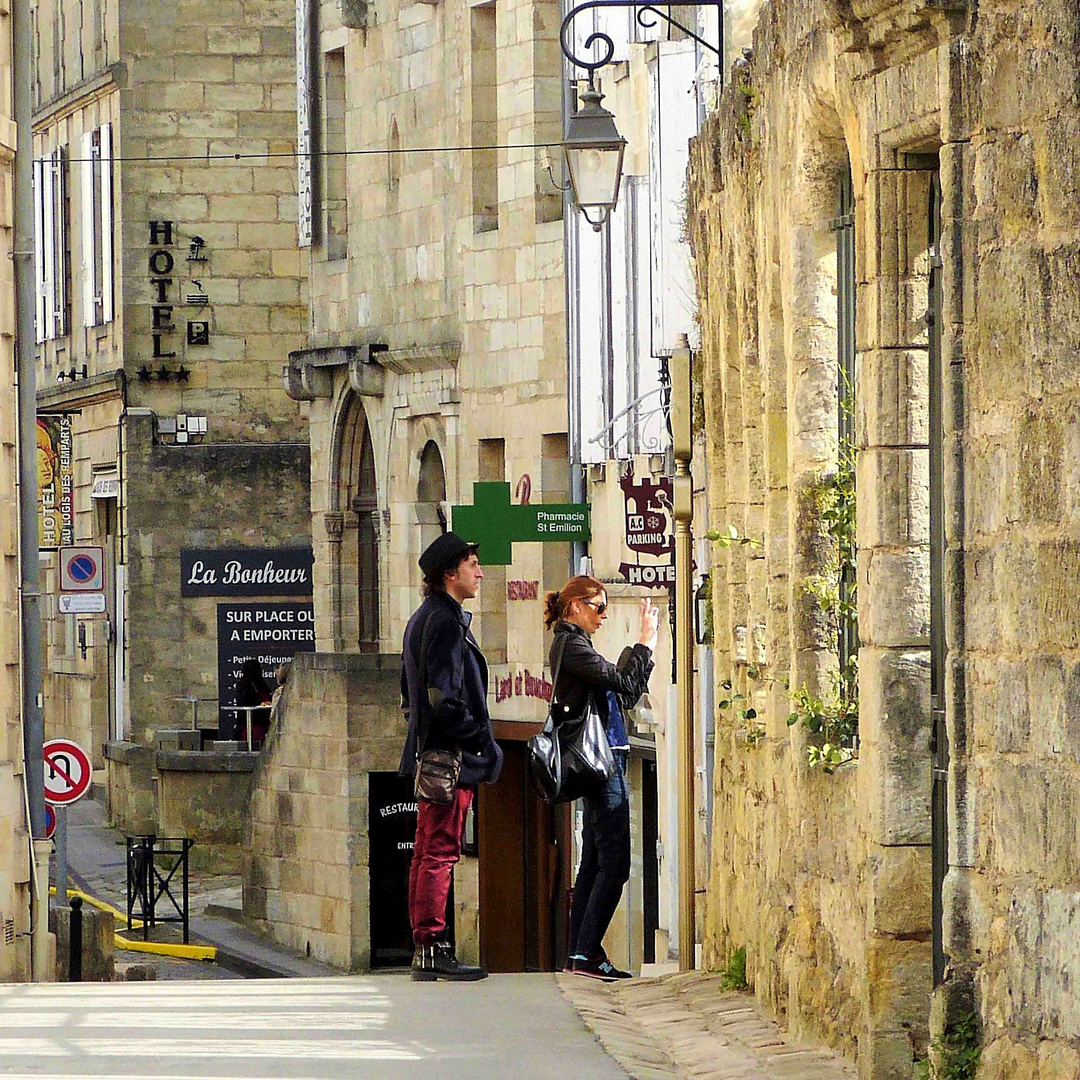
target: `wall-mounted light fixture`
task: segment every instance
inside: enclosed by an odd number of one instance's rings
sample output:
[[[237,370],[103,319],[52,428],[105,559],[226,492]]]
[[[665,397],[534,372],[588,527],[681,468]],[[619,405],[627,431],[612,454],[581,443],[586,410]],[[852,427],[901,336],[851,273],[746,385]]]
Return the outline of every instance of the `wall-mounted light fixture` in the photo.
[[[680,23],[661,8],[634,0],[587,0],[571,10],[564,18],[560,32],[562,53],[571,64],[588,72],[588,88],[580,95],[581,103],[569,120],[563,146],[569,173],[574,203],[596,231],[600,231],[617,204],[626,140],[617,130],[613,114],[600,104],[604,96],[596,89],[595,72],[613,60],[615,45],[610,36],[600,31],[592,32],[585,40],[584,49],[599,48],[599,54],[587,59],[574,54],[571,38],[573,21],[582,13],[590,9],[608,7],[635,7],[637,23],[646,28],[654,26],[658,18],[670,24],[718,56],[722,56],[722,41],[719,48]],[[723,17],[723,0],[703,0],[694,6],[717,8],[722,35]]]

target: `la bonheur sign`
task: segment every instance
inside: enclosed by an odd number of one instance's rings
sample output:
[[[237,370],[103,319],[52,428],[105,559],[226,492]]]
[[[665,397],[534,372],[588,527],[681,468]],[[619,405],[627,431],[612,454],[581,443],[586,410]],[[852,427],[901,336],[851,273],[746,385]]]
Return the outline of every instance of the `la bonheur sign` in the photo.
[[[194,549],[181,551],[181,595],[187,597],[216,596],[310,596],[313,591],[313,552],[311,548]]]

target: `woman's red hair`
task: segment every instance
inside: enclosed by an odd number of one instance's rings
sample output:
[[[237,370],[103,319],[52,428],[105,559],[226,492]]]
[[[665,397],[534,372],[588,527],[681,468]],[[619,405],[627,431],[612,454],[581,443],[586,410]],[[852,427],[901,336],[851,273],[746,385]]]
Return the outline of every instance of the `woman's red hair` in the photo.
[[[564,618],[566,613],[573,602],[580,599],[585,600],[591,599],[605,591],[604,583],[590,576],[580,575],[572,578],[558,591],[548,592],[545,596],[544,624],[547,629],[551,629],[559,620]]]

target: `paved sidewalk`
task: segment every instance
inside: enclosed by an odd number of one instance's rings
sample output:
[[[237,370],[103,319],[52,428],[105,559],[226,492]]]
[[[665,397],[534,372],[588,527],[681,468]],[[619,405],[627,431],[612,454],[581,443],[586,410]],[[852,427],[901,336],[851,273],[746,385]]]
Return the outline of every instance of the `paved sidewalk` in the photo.
[[[751,994],[721,991],[718,973],[688,972],[651,979],[635,979],[620,983],[602,983],[570,975],[558,975],[559,985],[606,1050],[636,1080],[852,1080],[859,1074],[852,1063],[834,1052],[789,1041],[774,1021],[762,1015]]]
[[[191,870],[189,888],[189,910],[191,943],[214,945],[218,951],[217,962],[195,961],[117,950],[116,960],[119,971],[132,964],[155,967],[158,979],[227,979],[239,976],[262,978],[339,976],[344,973],[295,954],[244,927],[241,909],[241,880],[239,875],[217,875]],[[88,797],[68,807],[69,883],[126,911],[126,847],[124,834],[105,825],[103,802]],[[182,934],[177,924],[156,927],[153,940],[179,942]],[[132,930],[129,936],[139,939],[142,932]],[[158,910],[163,911],[168,904],[164,900]],[[122,922],[116,928],[126,935]]]

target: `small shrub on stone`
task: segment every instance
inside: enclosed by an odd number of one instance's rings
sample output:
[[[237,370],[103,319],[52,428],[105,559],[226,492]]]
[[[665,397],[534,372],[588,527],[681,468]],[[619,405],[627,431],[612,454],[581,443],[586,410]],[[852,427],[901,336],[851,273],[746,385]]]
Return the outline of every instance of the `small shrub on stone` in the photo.
[[[740,991],[749,989],[746,974],[746,947],[740,947],[731,955],[726,969],[721,976],[721,989],[725,991]]]

